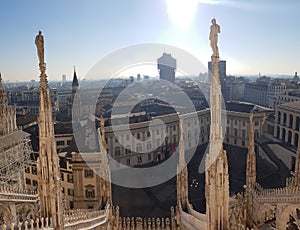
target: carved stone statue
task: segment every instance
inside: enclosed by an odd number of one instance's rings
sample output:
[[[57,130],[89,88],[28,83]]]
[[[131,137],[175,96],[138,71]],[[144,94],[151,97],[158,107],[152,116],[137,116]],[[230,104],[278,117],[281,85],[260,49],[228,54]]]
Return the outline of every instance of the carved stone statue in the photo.
[[[211,47],[213,51],[213,56],[215,57],[219,57],[219,53],[217,44],[218,42],[218,33],[220,33],[220,26],[216,23],[216,19],[212,19],[211,22],[212,24],[210,28],[210,34],[209,38]]]
[[[295,223],[296,220],[295,219],[292,215],[289,215],[289,221],[287,223],[287,228],[285,229],[290,230],[299,230],[299,229]]]
[[[39,64],[44,64],[44,38],[41,31],[38,32],[40,33],[36,36],[35,40],[35,44],[37,47],[37,51],[39,60]]]

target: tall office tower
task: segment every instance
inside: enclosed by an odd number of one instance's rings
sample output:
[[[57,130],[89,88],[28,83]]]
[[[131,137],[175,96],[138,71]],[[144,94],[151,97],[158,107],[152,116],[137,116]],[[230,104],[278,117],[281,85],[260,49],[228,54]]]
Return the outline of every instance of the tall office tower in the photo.
[[[169,81],[174,83],[175,81],[176,60],[176,59],[171,56],[171,54],[163,53],[163,56],[159,58],[158,59],[158,67],[160,78],[160,79]]]
[[[62,76],[62,82],[65,83],[66,81],[66,75],[64,73]]]

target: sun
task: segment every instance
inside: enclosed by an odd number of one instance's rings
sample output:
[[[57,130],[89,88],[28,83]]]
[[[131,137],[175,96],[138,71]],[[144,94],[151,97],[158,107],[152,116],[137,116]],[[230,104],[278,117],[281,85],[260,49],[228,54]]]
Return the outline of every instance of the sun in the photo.
[[[166,0],[168,13],[170,18],[174,24],[178,27],[182,29],[185,29],[189,27],[193,22],[197,11],[198,1],[196,0]]]

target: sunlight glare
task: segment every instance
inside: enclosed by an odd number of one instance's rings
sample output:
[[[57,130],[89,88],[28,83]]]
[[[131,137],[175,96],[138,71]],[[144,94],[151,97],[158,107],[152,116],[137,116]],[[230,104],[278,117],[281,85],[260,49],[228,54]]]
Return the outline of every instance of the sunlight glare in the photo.
[[[166,0],[167,4],[168,13],[170,18],[175,25],[182,29],[185,29],[189,27],[192,23],[196,15],[197,10],[198,2],[197,0]]]

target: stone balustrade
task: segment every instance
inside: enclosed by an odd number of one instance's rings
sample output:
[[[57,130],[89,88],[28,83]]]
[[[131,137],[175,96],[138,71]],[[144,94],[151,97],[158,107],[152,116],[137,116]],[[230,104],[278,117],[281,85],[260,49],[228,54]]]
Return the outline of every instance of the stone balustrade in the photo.
[[[118,230],[141,230],[145,229],[150,230],[171,230],[171,223],[169,218],[147,218],[135,217],[137,218],[131,217],[120,217],[119,219]]]
[[[83,229],[94,229],[94,228],[99,226],[106,225],[107,224],[110,210],[110,206],[108,203],[105,208],[105,210],[92,211],[84,210],[70,210],[64,213],[64,230]]]
[[[20,230],[54,230],[54,228],[50,227],[50,222],[48,219],[48,218],[38,218],[34,220],[33,219],[24,221],[25,222],[20,222],[17,224],[12,223],[10,226],[8,226],[4,224],[0,226],[1,227],[0,229],[3,230],[11,230],[15,229]]]
[[[252,190],[253,197],[259,202],[272,203],[300,203],[300,187],[298,186],[290,186],[282,188],[270,189],[264,189],[257,183],[255,187]]]
[[[31,191],[23,189],[17,189],[4,186],[0,186],[0,201],[4,202],[5,201],[10,202],[14,201],[31,202],[36,202],[37,198],[38,200],[38,195],[36,191]]]
[[[64,216],[64,230],[73,230],[75,229],[80,230],[84,230],[93,229],[100,226],[105,226],[107,223],[110,209],[110,205],[107,203],[105,210],[94,211],[82,210],[73,210],[65,211]],[[51,219],[45,218],[39,218],[32,220],[34,219],[24,221],[17,224],[12,223],[10,226],[3,224],[0,228],[2,230],[10,230],[14,229],[23,230],[54,230],[51,224]]]

